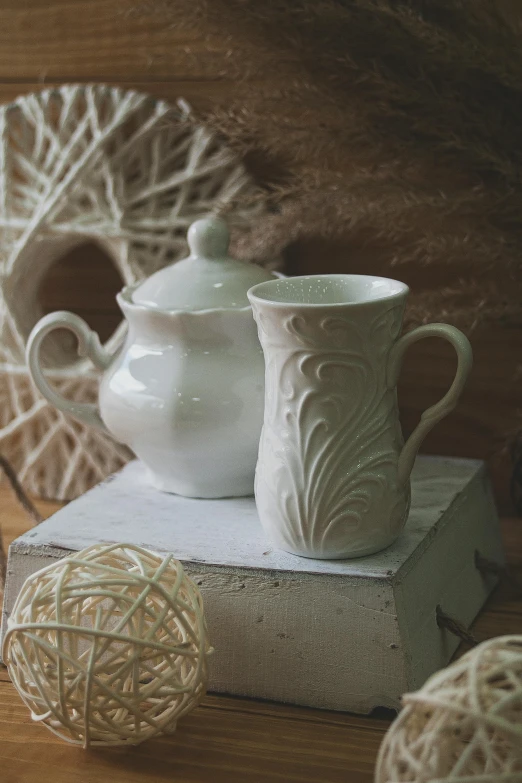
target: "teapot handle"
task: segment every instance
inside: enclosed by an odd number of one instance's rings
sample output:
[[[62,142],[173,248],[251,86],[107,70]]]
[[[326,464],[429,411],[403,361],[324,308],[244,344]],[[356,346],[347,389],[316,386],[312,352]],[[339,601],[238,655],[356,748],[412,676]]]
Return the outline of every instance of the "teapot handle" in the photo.
[[[42,342],[47,335],[54,330],[64,328],[73,332],[78,340],[78,354],[82,357],[89,357],[97,368],[104,370],[109,366],[112,357],[105,350],[101,344],[98,335],[92,331],[84,320],[75,314],[65,311],[59,311],[44,316],[34,327],[29,337],[26,350],[26,358],[33,381],[44,397],[59,410],[90,426],[108,433],[107,428],[102,420],[97,406],[89,403],[81,403],[66,399],[50,386],[41,368],[40,351]]]

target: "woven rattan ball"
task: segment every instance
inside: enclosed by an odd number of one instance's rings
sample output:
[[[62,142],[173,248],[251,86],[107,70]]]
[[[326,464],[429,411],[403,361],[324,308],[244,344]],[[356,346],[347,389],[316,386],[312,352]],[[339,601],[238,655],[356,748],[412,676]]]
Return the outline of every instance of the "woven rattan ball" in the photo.
[[[178,719],[198,704],[206,690],[208,643],[201,594],[174,556],[162,557],[133,545],[116,544],[92,546],[39,571],[26,580],[9,619],[3,652],[12,680],[35,720],[43,722],[52,732],[69,742],[85,746],[137,744],[161,732],[173,732]]]
[[[479,645],[456,662],[432,676],[420,690],[403,697],[404,708],[386,735],[380,749],[375,778],[376,783],[416,782],[461,783],[520,783],[522,779],[522,636],[505,636],[492,639]]]

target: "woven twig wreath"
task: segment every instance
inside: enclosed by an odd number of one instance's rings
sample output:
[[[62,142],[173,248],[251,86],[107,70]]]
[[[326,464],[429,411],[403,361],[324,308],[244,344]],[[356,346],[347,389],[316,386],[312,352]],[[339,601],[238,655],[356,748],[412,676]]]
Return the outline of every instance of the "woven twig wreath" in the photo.
[[[417,692],[403,696],[404,708],[389,730],[381,746],[375,778],[376,783],[398,783],[404,781],[415,783],[516,783],[522,782],[522,636],[506,636],[492,639],[479,645],[453,664],[437,673]]]
[[[9,619],[3,654],[13,682],[34,718],[66,741],[83,746],[137,744],[161,732],[173,732],[177,720],[198,704],[206,690],[208,644],[201,594],[190,578],[185,575],[181,564],[170,555],[164,558],[132,545],[94,545],[31,575],[24,584]]]
[[[212,211],[228,212],[233,223],[247,223],[264,208],[258,191],[235,155],[207,128],[194,124],[183,101],[178,110],[149,96],[104,85],[67,86],[26,96],[0,110],[0,450],[13,464],[28,491],[47,497],[70,500],[122,465],[130,453],[101,432],[88,430],[49,405],[33,387],[25,366],[25,344],[32,327],[42,314],[36,295],[42,280],[55,261],[86,240],[98,242],[112,259],[124,283],[128,285],[186,254],[185,232],[192,221]],[[96,372],[88,360],[68,365],[58,345],[47,345],[48,376],[60,391],[69,398],[93,402],[97,396]],[[106,343],[112,351],[122,342],[123,323]]]

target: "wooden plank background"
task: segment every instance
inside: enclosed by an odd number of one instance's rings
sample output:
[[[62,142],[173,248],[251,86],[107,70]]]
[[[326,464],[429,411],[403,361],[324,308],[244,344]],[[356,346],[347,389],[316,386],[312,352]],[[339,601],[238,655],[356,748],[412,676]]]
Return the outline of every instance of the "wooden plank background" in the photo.
[[[233,93],[235,84],[220,75],[219,63],[226,55],[227,39],[206,40],[202,34],[181,34],[173,18],[165,16],[165,4],[130,0],[4,0],[0,5],[0,101],[7,102],[22,94],[56,84],[76,82],[106,82],[149,92],[171,101],[182,95],[197,111],[225,105]],[[434,430],[425,443],[425,452],[488,458],[502,511],[509,512],[510,456],[499,449],[507,433],[516,427],[522,385],[515,377],[520,354],[520,329],[499,326],[481,328],[472,334],[476,360],[472,378],[457,411]],[[103,262],[92,249],[86,248],[57,267],[47,281],[42,294],[46,309],[63,307],[75,310],[106,335],[119,317],[112,298],[119,279],[103,273]],[[349,238],[334,245],[319,238],[294,245],[288,252],[288,266],[291,273],[326,271],[362,271],[398,275],[417,290],[453,283],[464,271],[453,268],[431,271],[401,268],[390,273],[384,253],[380,258],[362,257],[360,249],[353,246]],[[406,359],[399,394],[405,432],[410,431],[426,406],[438,399],[448,386],[456,363],[449,347],[434,339],[415,346]],[[269,76],[262,85],[271,85]]]

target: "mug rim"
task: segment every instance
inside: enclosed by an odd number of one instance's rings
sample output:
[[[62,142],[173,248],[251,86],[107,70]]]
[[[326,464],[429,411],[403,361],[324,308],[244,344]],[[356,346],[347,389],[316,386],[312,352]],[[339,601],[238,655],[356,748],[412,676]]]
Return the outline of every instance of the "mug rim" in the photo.
[[[406,297],[410,290],[407,284],[392,278],[375,275],[333,273],[329,274],[305,275],[293,276],[261,282],[250,288],[247,293],[250,303],[263,303],[270,306],[279,308],[290,307],[297,307],[305,309],[319,308],[364,307],[387,301],[399,300]],[[340,280],[358,280],[362,279],[394,283],[400,287],[398,291],[373,299],[369,298],[358,301],[314,302],[306,302],[291,300],[283,301],[262,296],[263,289],[289,281],[314,280]]]

